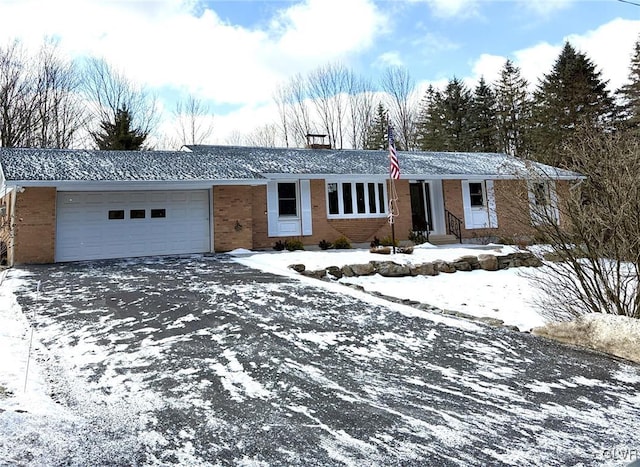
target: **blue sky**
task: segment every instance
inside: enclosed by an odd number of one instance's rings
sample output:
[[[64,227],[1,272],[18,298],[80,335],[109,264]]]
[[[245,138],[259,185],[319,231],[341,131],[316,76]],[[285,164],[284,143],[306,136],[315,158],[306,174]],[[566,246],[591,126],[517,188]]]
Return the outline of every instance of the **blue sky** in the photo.
[[[215,115],[214,143],[223,143],[230,133],[250,133],[253,128],[276,120],[271,96],[275,87],[296,73],[306,73],[321,65],[339,61],[375,82],[387,65],[406,66],[418,85],[419,93],[430,83],[440,85],[455,75],[471,85],[481,76],[492,82],[506,58],[512,58],[532,84],[549,69],[566,39],[588,54],[615,88],[626,80],[632,48],[640,33],[640,7],[614,0],[304,0],[291,1],[215,0],[0,0],[0,18],[12,18],[0,28],[0,44],[16,37],[35,50],[45,35],[59,37],[61,49],[73,57],[92,55],[103,57],[136,81],[157,93],[165,110],[172,108],[174,98],[191,94],[209,102]]]

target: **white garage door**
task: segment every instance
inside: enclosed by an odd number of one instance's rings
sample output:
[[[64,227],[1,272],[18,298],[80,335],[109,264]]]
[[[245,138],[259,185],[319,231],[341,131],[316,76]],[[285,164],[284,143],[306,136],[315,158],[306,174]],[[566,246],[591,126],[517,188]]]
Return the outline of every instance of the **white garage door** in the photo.
[[[55,257],[57,262],[65,261],[208,252],[210,248],[209,190],[191,190],[185,191],[82,192],[57,192],[57,224]]]

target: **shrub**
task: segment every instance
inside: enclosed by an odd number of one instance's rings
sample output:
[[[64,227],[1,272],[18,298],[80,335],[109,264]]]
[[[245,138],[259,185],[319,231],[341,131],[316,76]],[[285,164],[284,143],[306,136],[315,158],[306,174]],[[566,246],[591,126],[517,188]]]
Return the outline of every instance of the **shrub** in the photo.
[[[399,242],[396,238],[395,243],[394,243],[391,236],[388,236],[381,239],[380,240],[380,245],[385,246],[396,246],[396,248],[399,244]]]
[[[323,240],[320,241],[318,245],[320,249],[325,250],[331,248],[332,244],[323,239]]]
[[[285,244],[283,241],[279,240],[274,244],[274,250],[279,251],[281,251],[285,249]]]
[[[352,248],[350,241],[346,238],[346,237],[342,236],[340,237],[334,241],[333,246],[336,249],[348,249]]]
[[[289,239],[285,241],[285,247],[288,251],[303,250],[304,250],[304,246],[301,240],[297,239]]]
[[[428,238],[423,231],[416,231],[410,230],[409,233],[408,239],[417,245],[425,243],[428,241]]]

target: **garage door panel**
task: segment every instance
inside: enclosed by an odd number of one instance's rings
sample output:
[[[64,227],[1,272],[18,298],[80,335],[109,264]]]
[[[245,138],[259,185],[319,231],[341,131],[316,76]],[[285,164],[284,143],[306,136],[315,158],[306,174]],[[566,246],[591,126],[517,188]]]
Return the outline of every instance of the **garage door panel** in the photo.
[[[198,253],[210,251],[209,194],[207,190],[190,190],[186,191],[108,192],[58,192],[57,204],[56,261],[67,261],[87,259],[99,259],[138,256]],[[125,219],[109,218],[109,211],[122,211]],[[144,218],[131,218],[131,210],[144,211]],[[155,217],[151,217],[151,209],[158,210]]]

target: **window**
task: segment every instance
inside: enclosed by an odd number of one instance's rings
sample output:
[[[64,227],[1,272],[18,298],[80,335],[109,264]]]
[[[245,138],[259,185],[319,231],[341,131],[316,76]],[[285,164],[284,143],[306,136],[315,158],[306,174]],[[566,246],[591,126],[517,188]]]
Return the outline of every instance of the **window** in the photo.
[[[166,210],[164,209],[151,209],[151,218],[165,218],[166,216]]]
[[[296,183],[278,183],[278,212],[279,216],[290,216],[294,217],[297,216],[297,192]]]
[[[352,214],[353,212],[352,184],[342,183],[343,199],[343,214]]]
[[[532,191],[535,204],[538,206],[547,206],[550,204],[549,187],[547,183],[540,182],[538,183],[534,183],[532,187]]]
[[[108,219],[111,220],[120,220],[125,218],[125,214],[124,210],[110,210],[108,213]]]
[[[133,209],[135,210],[130,210],[130,219],[144,219],[145,217],[145,210],[143,209]]]
[[[470,203],[471,207],[483,207],[485,206],[483,190],[483,184],[479,183],[469,182]]]
[[[364,182],[330,182],[326,184],[327,190],[327,207],[329,217],[384,217],[386,210],[386,193],[384,183]]]
[[[328,183],[327,185],[329,214],[335,215],[339,213],[339,206],[338,183]]]

